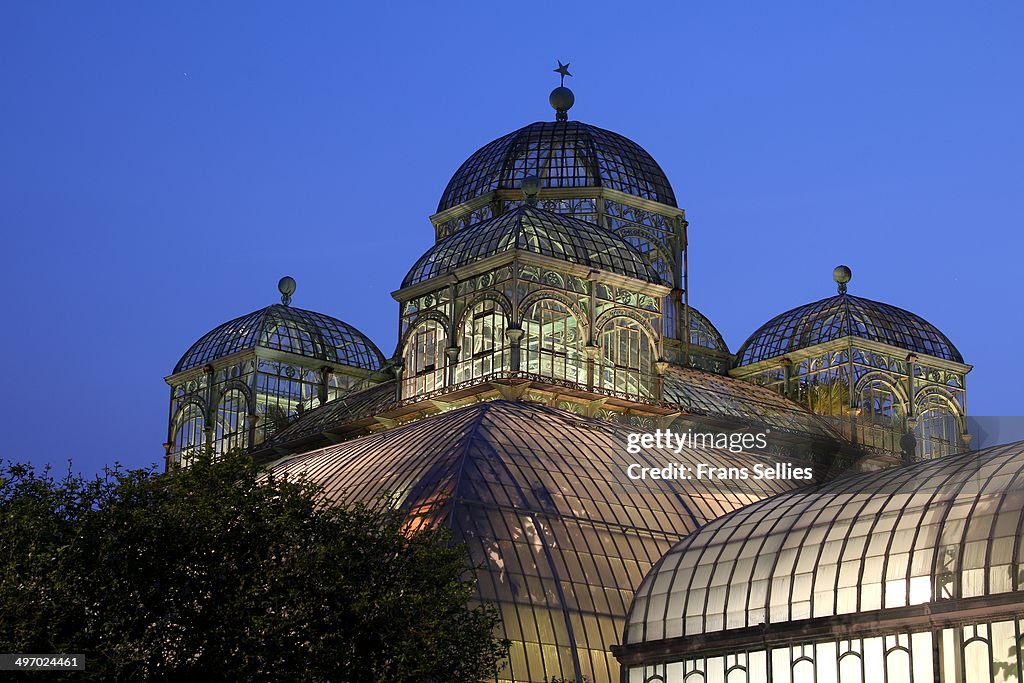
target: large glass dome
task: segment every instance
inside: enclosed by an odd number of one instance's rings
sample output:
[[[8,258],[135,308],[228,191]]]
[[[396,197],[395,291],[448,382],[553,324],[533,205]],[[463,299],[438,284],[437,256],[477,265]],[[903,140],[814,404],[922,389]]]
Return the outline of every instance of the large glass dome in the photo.
[[[410,514],[410,525],[442,523],[452,531],[455,542],[465,543],[478,580],[479,600],[496,605],[502,616],[501,634],[513,642],[508,667],[499,674],[499,682],[540,683],[553,677],[607,683],[620,680],[608,646],[619,638],[631,594],[654,561],[687,534],[716,517],[749,503],[796,487],[793,481],[767,479],[719,483],[693,480],[631,480],[625,473],[630,464],[663,465],[655,454],[629,455],[626,444],[634,428],[532,403],[497,400],[450,410],[391,429],[295,456],[272,465],[274,476],[303,476],[323,487],[327,501],[380,503],[385,493]],[[774,464],[783,458],[694,447],[671,457],[691,467],[704,462],[720,466]]]
[[[184,354],[175,367],[174,374],[211,363],[240,351],[258,347],[290,353],[367,370],[379,370],[384,362],[384,356],[369,338],[347,323],[316,312],[279,304],[275,304],[227,322],[204,335]]]
[[[894,306],[844,293],[793,309],[770,320],[754,333],[741,347],[737,353],[737,366],[747,365],[848,336],[853,336],[963,364],[963,357],[949,339],[933,325],[916,314]]]
[[[415,264],[402,282],[404,288],[453,271],[463,266],[499,253],[518,249],[654,283],[665,284],[647,260],[627,242],[615,234],[592,223],[530,206],[524,205],[504,214],[451,235],[436,243]]]
[[[531,174],[539,177],[546,188],[605,187],[671,206],[676,208],[676,199],[665,174],[652,156],[634,142],[616,133],[577,121],[557,121],[553,122],[536,122],[488,143],[468,158],[451,178],[438,204],[438,213],[492,191],[519,189],[524,178]]]

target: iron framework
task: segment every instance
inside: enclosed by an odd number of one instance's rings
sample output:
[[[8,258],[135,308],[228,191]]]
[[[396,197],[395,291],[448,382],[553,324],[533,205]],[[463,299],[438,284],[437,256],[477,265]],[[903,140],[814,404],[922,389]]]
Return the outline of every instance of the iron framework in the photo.
[[[523,178],[536,174],[547,188],[605,187],[670,206],[676,207],[675,196],[666,176],[655,160],[639,145],[619,134],[577,121],[560,122],[536,122],[490,142],[468,158],[451,178],[439,202],[438,213],[495,190],[520,188]]]
[[[210,331],[193,344],[174,367],[174,374],[203,366],[238,352],[259,347],[292,353],[326,362],[337,363],[369,370],[379,370],[385,361],[383,355],[367,337],[347,323],[316,312],[279,304],[275,304],[227,322]]]
[[[586,221],[534,207],[522,206],[514,210],[456,233],[438,242],[421,257],[403,280],[403,288],[452,272],[466,265],[500,253],[518,249],[650,282],[663,283],[662,279],[650,264],[627,242],[613,233]]]
[[[1024,627],[1024,442],[833,481],[819,488],[790,493],[753,504],[709,524],[677,545],[646,577],[632,604],[618,657],[629,664],[628,682],[678,683],[695,671],[703,681],[748,683],[773,679],[798,683],[862,681],[885,670],[888,681],[1016,681],[1022,667],[1020,643]]]
[[[948,338],[933,325],[913,313],[888,304],[846,294],[841,294],[795,308],[772,319],[756,331],[737,351],[737,365],[742,366],[777,357],[802,349],[849,336],[875,341],[899,348],[962,364],[964,358]]]
[[[618,638],[630,596],[646,571],[671,545],[706,522],[750,502],[793,488],[793,482],[765,480],[716,484],[690,481],[632,481],[623,473],[633,461],[653,466],[658,455],[626,453],[627,439],[634,428],[531,403],[498,400],[454,410],[285,460],[271,470],[276,476],[304,474],[325,488],[327,500],[379,502],[383,493],[393,494],[393,503],[410,512],[410,525],[443,523],[453,530],[455,542],[466,542],[472,566],[477,566],[479,600],[498,605],[505,637],[513,641],[509,666],[499,674],[499,681],[542,681],[555,677],[609,683],[617,680],[617,666],[606,648]],[[672,457],[683,463],[770,463],[772,457],[695,448]]]
[[[205,448],[216,454],[252,448],[285,427],[299,415],[353,391],[385,379],[383,355],[367,337],[348,324],[325,315],[293,307],[275,304],[222,324],[198,340],[181,359],[167,381],[171,388],[168,440],[165,444],[168,468],[185,466]]]

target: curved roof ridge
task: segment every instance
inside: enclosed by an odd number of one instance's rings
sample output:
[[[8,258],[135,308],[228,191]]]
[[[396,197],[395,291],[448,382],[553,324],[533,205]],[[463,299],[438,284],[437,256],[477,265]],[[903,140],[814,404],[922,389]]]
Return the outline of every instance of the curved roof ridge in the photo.
[[[841,293],[802,305],[775,316],[761,326],[741,345],[736,355],[738,367],[785,355],[794,351],[848,336],[858,337],[883,343],[910,351],[964,364],[963,356],[944,333],[919,315],[895,305],[849,294]]]
[[[534,174],[542,178],[548,187],[606,187],[671,206],[677,207],[675,195],[662,168],[645,149],[625,136],[593,125],[575,121],[538,121],[501,136],[482,146],[460,165],[446,186],[438,205],[438,213],[497,189],[518,189],[525,175]]]
[[[595,224],[571,216],[528,205],[522,205],[500,215],[454,233],[438,241],[419,258],[402,281],[402,288],[420,283],[495,254],[517,249],[578,263],[602,270],[658,284],[665,284],[653,266],[628,242],[613,232]],[[530,229],[538,232],[528,235]]]
[[[793,483],[785,480],[753,480],[730,482],[723,487],[706,481],[630,480],[625,471],[631,463],[657,467],[662,459],[653,453],[629,454],[627,436],[637,428],[586,417],[555,407],[522,401],[497,400],[444,412],[275,463],[270,471],[277,476],[306,476],[310,482],[323,487],[324,501],[376,502],[381,491],[412,492],[403,502],[418,526],[447,520],[455,543],[466,543],[471,566],[482,568],[478,587],[480,600],[502,603],[509,609],[503,632],[520,650],[537,641],[536,634],[528,639],[514,624],[540,613],[581,625],[575,636],[599,652],[611,645],[624,624],[625,600],[595,600],[589,596],[630,595],[653,562],[698,526],[749,501],[793,488]],[[697,447],[675,456],[690,466],[703,462],[724,466],[740,463],[774,463],[774,457]],[[534,659],[513,664],[512,677],[529,679],[535,660],[546,674],[563,674],[556,660]],[[552,653],[571,646],[565,630],[542,633],[540,643]],[[561,596],[553,588],[546,566],[558,566],[559,578],[567,577]],[[459,474],[459,447],[469,435],[474,445]],[[457,474],[459,494],[449,509],[438,504],[451,490]],[[612,662],[601,657],[601,677],[611,680]],[[582,548],[595,560],[580,565]]]
[[[225,322],[205,334],[192,344],[175,366],[172,374],[202,366],[243,350],[262,348],[289,352],[329,362],[344,364],[369,370],[379,370],[385,363],[384,355],[369,338],[353,326],[338,319],[313,311],[280,304],[274,304]]]
[[[1014,592],[1024,588],[1019,574],[1024,558],[1017,536],[1024,521],[1020,487],[1024,480],[1024,441],[863,474],[847,476],[757,501],[711,521],[677,544],[645,577],[630,609],[623,642],[632,644],[678,638],[766,624],[894,608],[906,608],[954,599]],[[705,606],[702,596],[715,584],[714,576],[729,576],[725,601]],[[666,595],[657,614],[648,609],[656,583]],[[700,596],[700,605],[690,605],[690,595]],[[997,568],[1008,578],[996,580]],[[730,609],[730,605],[742,605],[741,613]]]

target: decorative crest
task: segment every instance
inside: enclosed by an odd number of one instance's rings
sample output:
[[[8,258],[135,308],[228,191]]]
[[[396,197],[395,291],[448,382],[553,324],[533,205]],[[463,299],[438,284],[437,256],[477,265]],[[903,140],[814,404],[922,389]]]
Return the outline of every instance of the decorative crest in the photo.
[[[564,87],[564,78],[567,76],[571,77],[572,75],[569,71],[569,63],[563,64],[559,60],[555,60],[558,62],[558,68],[554,69],[553,71],[560,74],[561,77],[560,86]]]
[[[567,112],[574,105],[574,94],[570,89],[564,86],[564,80],[566,76],[573,76],[569,71],[569,63],[563,64],[557,59],[559,67],[553,70],[561,76],[561,84],[553,90],[549,96],[549,101],[551,105],[556,111],[556,121],[564,122],[568,120]]]

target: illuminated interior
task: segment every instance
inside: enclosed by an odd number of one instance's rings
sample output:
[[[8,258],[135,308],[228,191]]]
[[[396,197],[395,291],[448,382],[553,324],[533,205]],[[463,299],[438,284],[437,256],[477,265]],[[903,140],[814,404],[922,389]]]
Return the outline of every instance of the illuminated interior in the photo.
[[[675,546],[646,577],[632,604],[618,657],[626,667],[628,683],[752,683],[766,680],[805,683],[883,680],[887,683],[991,683],[1019,680],[1022,663],[1024,579],[1024,442],[837,480],[820,488],[793,492],[753,504],[710,523]]]
[[[845,281],[838,295],[796,308],[772,319],[753,334],[738,350],[732,376],[776,390],[823,416],[852,441],[879,453],[904,457],[908,460],[937,457],[966,451],[971,441],[966,429],[966,375],[970,370],[959,351],[939,329],[911,312],[887,304],[847,294]]]
[[[303,413],[352,391],[386,379],[381,373],[385,357],[369,339],[348,324],[321,314],[281,304],[275,304],[223,324],[200,338],[183,356],[167,380],[172,389],[167,450],[169,466],[184,466],[205,448],[216,454],[255,447]]]
[[[671,546],[705,522],[763,497],[794,488],[796,482],[775,480],[732,482],[719,486],[673,481],[632,481],[623,473],[630,462],[656,463],[653,455],[632,456],[625,449],[630,426],[584,417],[531,402],[494,400],[447,412],[280,461],[272,469],[275,475],[304,475],[326,488],[328,498],[375,502],[383,491],[395,495],[394,504],[451,527],[457,542],[466,542],[472,564],[484,568],[478,574],[480,599],[498,605],[502,619],[502,635],[513,641],[509,664],[498,681],[547,681],[554,676],[608,683],[617,680],[617,666],[607,647],[623,632],[625,609],[645,573]],[[684,463],[710,462],[720,465],[774,461],[768,457],[691,448],[677,457]]]

